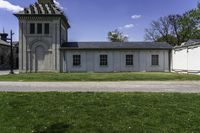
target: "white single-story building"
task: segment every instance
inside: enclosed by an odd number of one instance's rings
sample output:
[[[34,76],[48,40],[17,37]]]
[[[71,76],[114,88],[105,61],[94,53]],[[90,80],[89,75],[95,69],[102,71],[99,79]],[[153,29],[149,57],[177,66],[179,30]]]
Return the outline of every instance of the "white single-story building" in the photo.
[[[123,71],[146,72],[170,72],[171,53],[172,47],[168,44],[164,42],[94,42],[68,42],[68,30],[70,27],[67,17],[64,14],[55,4],[52,0],[39,0],[34,4],[30,5],[30,7],[26,8],[22,11],[15,14],[19,21],[19,68],[20,72],[38,72],[43,71],[66,72],[119,72]]]
[[[129,71],[136,72],[170,72],[170,53],[171,47],[166,43],[144,42],[122,42],[124,43],[118,42],[69,42],[64,44],[63,44],[61,48],[61,52],[63,57],[63,62],[62,71],[65,72],[122,72]]]
[[[200,39],[194,39],[192,40],[187,41],[189,42],[184,43],[180,46],[174,48],[172,52],[172,71],[179,72],[197,73],[200,73],[200,61],[198,60],[200,57]]]

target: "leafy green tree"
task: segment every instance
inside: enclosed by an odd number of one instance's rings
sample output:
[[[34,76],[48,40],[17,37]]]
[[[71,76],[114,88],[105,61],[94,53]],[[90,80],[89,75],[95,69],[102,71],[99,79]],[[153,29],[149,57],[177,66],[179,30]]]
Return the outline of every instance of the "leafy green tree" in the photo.
[[[182,45],[180,44],[190,39],[200,39],[200,4],[198,4],[197,8],[186,12],[182,15],[177,14],[159,18],[157,21],[153,21],[149,28],[144,31],[146,31],[145,38],[146,40],[159,41],[165,41],[172,45],[172,46],[177,45]]]
[[[194,26],[193,32],[191,36],[192,39],[200,39],[200,3],[199,3],[196,9],[192,10],[188,12],[190,19],[192,19],[193,23],[197,24]]]
[[[108,33],[108,40],[112,42],[127,42],[128,40],[128,36],[124,35],[121,31],[120,33],[117,29]]]
[[[167,42],[172,45],[172,46],[176,46],[177,42],[177,38],[171,35],[166,35],[168,36],[158,38],[156,41],[157,42]],[[167,41],[166,40],[167,37]]]

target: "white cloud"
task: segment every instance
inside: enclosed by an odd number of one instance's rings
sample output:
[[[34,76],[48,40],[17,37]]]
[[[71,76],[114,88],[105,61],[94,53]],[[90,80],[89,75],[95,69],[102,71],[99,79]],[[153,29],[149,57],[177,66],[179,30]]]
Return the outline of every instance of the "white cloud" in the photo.
[[[0,7],[1,9],[5,9],[9,11],[16,12],[22,11],[24,9],[18,5],[15,5],[5,0],[0,0]]]
[[[138,19],[142,17],[142,15],[132,15],[131,18],[134,19]]]
[[[123,36],[129,38],[129,36],[130,35],[126,34]]]
[[[124,28],[129,29],[134,27],[134,25],[132,24],[128,24],[124,26]]]
[[[56,5],[57,6],[61,9],[64,9],[64,7],[62,7],[60,3],[56,0],[54,0],[54,2]]]
[[[120,27],[118,27],[118,30],[129,29],[136,27],[133,25],[135,24],[128,24]]]

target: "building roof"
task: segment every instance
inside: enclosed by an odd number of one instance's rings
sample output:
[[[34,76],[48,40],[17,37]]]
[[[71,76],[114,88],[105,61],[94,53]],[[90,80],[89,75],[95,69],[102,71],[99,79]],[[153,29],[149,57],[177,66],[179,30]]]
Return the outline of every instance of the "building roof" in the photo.
[[[192,39],[188,40],[185,44],[185,46],[189,46],[195,44],[199,44],[200,43],[200,39]]]
[[[0,45],[10,46],[9,43],[5,42],[5,41],[0,39]]]
[[[18,41],[14,41],[13,44],[14,46],[18,47],[19,46],[19,42]]]
[[[30,6],[19,12],[15,14],[14,15],[18,17],[21,16],[45,16],[43,15],[48,16],[61,16],[64,20],[69,25],[67,17],[65,16],[63,11],[58,7],[56,5],[53,1],[54,0],[38,0],[38,2],[34,2],[36,3],[30,5]]]
[[[67,42],[69,43],[64,43],[61,47],[61,49],[128,49],[126,50],[131,49],[165,49],[169,50],[172,49],[172,46],[165,42]]]
[[[8,42],[4,42],[6,41],[0,39],[0,45],[6,46],[10,47],[11,46]],[[18,47],[19,46],[19,42],[18,41],[14,41],[13,43],[13,47]]]
[[[63,11],[62,11],[57,7],[53,1],[52,2],[48,2],[47,0],[47,2],[39,0],[40,1],[36,2],[35,3],[30,5],[29,7],[25,8],[24,9],[24,10],[17,13],[17,14],[21,15],[20,14],[22,15],[25,14],[29,15],[34,14],[49,15],[47,14],[52,15],[63,15]]]
[[[176,46],[175,49],[186,48],[190,46],[200,45],[200,39],[191,39],[189,40],[181,45],[182,46]]]

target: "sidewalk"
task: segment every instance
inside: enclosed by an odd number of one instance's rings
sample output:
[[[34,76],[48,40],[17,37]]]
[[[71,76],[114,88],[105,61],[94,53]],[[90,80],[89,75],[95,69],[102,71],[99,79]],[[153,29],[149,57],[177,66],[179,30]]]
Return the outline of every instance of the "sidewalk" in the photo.
[[[8,75],[10,72],[10,70],[0,70],[0,75]],[[18,70],[14,70],[15,75],[16,74],[19,74],[19,71]]]
[[[4,91],[23,92],[47,92],[51,91],[66,92],[170,92],[191,93],[200,93],[200,82],[198,81],[136,81],[134,82],[130,81],[128,82],[0,82],[0,91]]]

